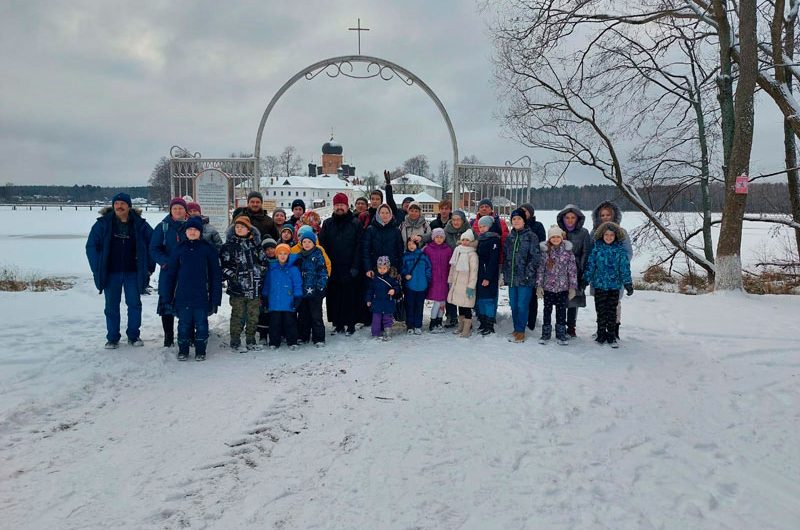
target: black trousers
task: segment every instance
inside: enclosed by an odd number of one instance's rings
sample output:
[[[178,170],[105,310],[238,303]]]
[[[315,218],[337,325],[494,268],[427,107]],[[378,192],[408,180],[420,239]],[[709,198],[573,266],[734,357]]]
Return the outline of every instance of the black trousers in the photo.
[[[578,307],[571,307],[567,309],[567,325],[573,328],[576,326]]]
[[[535,293],[535,288],[529,304],[529,309],[527,327],[531,330],[535,329],[538,312],[538,298]]]
[[[303,298],[298,311],[298,339],[307,342],[311,339],[316,343],[325,341],[325,329],[322,312],[322,296],[311,296],[313,297]]]
[[[543,326],[551,326],[551,315],[553,307],[555,306],[556,320],[556,325],[561,326],[565,326],[567,322],[568,291],[556,292],[544,291],[543,320]]]
[[[358,279],[350,278],[344,279],[331,277],[327,284],[326,303],[328,320],[332,323],[333,327],[337,329],[354,327],[358,318],[359,306],[359,302],[363,303],[363,297],[359,299]]]
[[[597,315],[598,337],[607,340],[613,339],[615,334],[616,314],[617,305],[619,301],[620,292],[618,289],[612,290],[601,290],[595,289],[595,306]]]
[[[457,309],[458,315],[463,317],[467,319],[472,319],[473,315],[472,310],[472,308],[466,307],[458,307]]]
[[[446,313],[445,313],[448,320],[452,320],[457,318],[458,314],[458,309],[455,305],[448,302],[446,302],[446,306],[445,307]]]
[[[174,327],[175,315],[162,315],[161,317],[164,334],[165,338],[170,340],[170,341],[174,340]]]
[[[283,338],[285,337],[289,346],[297,345],[297,319],[296,314],[292,311],[271,311],[269,314],[270,321],[269,334],[269,345],[279,347]]]

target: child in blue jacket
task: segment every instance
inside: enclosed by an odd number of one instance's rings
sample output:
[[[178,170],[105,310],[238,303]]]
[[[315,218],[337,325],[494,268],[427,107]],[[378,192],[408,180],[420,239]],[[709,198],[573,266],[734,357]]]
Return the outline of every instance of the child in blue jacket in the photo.
[[[431,263],[429,257],[420,250],[414,239],[408,238],[406,244],[406,251],[403,256],[401,271],[406,308],[406,319],[407,333],[418,335],[422,334],[422,324],[425,296],[432,277]]]
[[[209,336],[208,316],[216,312],[221,303],[222,293],[222,277],[218,254],[214,247],[207,241],[202,238],[202,218],[194,217],[186,221],[185,230],[186,240],[179,244],[170,257],[168,264],[163,270],[163,278],[159,286],[159,296],[178,317],[178,361],[187,361],[192,333],[194,333],[195,361],[204,361],[206,356],[207,341]]]
[[[284,337],[291,350],[297,350],[297,310],[302,299],[302,280],[299,268],[295,265],[299,255],[290,253],[290,247],[283,243],[276,246],[276,260],[270,262],[265,278],[262,295],[267,298],[269,307],[269,349],[274,350],[279,347]]]
[[[372,322],[371,326],[372,336],[386,341],[390,340],[389,331],[393,324],[393,316],[396,304],[395,300],[400,292],[400,284],[390,273],[391,262],[387,256],[380,256],[377,260],[377,271],[369,281],[365,297],[367,306],[372,310]]]
[[[594,288],[595,305],[597,316],[597,334],[596,341],[601,344],[606,342],[613,348],[618,347],[615,337],[616,312],[621,289],[624,288],[628,296],[632,295],[634,290],[631,277],[630,265],[627,252],[622,243],[624,237],[623,232],[617,224],[612,222],[605,222],[598,227],[594,234],[595,243],[589,256],[584,276],[585,281]]]
[[[302,299],[298,311],[298,319],[299,341],[306,343],[311,339],[316,347],[323,347],[325,343],[325,329],[322,312],[322,301],[326,293],[328,274],[324,256],[320,247],[317,246],[317,235],[311,230],[306,230],[299,236],[301,248],[298,261],[302,279]]]

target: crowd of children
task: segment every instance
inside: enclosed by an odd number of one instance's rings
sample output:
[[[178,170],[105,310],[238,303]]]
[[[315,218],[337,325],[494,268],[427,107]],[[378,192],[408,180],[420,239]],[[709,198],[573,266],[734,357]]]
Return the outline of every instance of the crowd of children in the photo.
[[[621,214],[613,203],[603,203],[595,210],[593,234],[583,227],[585,216],[571,204],[558,214],[557,221],[546,233],[528,204],[511,212],[509,225],[491,210],[491,201],[482,200],[478,218],[470,225],[465,212],[442,205],[448,216],[428,224],[414,201],[404,202],[403,212],[386,203],[376,205],[362,198],[356,213],[344,218],[335,229],[352,239],[357,249],[340,248],[329,232],[327,240],[337,260],[347,259],[346,270],[332,261],[320,243],[321,220],[316,212],[294,207],[291,219],[279,208],[262,234],[245,212],[235,217],[218,252],[213,238],[204,237],[204,222],[200,215],[187,217],[181,229],[174,215],[164,221],[159,292],[159,314],[178,317],[178,360],[186,360],[193,344],[197,361],[205,359],[209,317],[220,306],[223,281],[231,308],[229,347],[242,350],[241,334],[245,334],[244,349],[279,348],[284,342],[292,351],[305,342],[323,348],[326,334],[322,308],[333,266],[341,296],[357,293],[364,312],[353,308],[350,320],[334,319],[336,333],[352,334],[356,315],[369,314],[357,320],[369,326],[375,339],[390,340],[394,321],[402,319],[409,335],[422,335],[425,300],[431,302],[429,332],[442,334],[448,326],[463,339],[472,336],[473,319],[477,319],[477,334],[487,336],[495,333],[501,275],[508,290],[513,326],[509,342],[525,342],[526,328],[535,329],[538,299],[543,300],[540,344],[554,338],[563,346],[574,336],[578,307],[585,307],[585,287],[591,286],[597,314],[596,342],[618,346],[621,293],[633,294],[630,268],[631,248],[626,232],[619,226]],[[338,193],[333,202],[342,206],[336,212],[350,214],[346,196]],[[555,329],[551,321],[555,308]]]

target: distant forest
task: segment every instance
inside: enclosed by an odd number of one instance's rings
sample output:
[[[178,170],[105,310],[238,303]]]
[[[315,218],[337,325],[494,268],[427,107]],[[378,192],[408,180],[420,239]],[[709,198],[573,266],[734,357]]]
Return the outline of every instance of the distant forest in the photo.
[[[80,203],[99,201],[109,201],[117,192],[124,191],[130,194],[132,198],[146,198],[150,196],[148,186],[126,187],[105,187],[88,185],[78,186],[27,186],[6,185],[0,187],[0,203],[51,203],[68,201]],[[574,204],[584,209],[590,209],[604,200],[614,200],[624,210],[633,210],[632,206],[620,194],[616,187],[609,185],[592,185],[580,186],[569,185],[558,187],[533,188],[531,197],[534,208],[542,210],[559,210],[567,204]],[[693,186],[681,189],[667,186],[657,186],[649,189],[642,188],[638,191],[647,204],[655,210],[696,212],[702,209],[699,187]],[[789,213],[788,189],[786,183],[754,183],[749,186],[747,211],[753,213]],[[711,185],[712,211],[721,212],[723,192],[721,184]]]

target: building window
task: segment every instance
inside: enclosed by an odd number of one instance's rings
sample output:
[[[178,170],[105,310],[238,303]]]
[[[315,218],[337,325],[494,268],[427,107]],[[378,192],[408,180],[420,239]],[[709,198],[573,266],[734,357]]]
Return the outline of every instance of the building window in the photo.
[[[306,197],[306,191],[303,192],[303,197]]]
[[[281,196],[284,196],[284,193],[282,189],[281,192]]]

